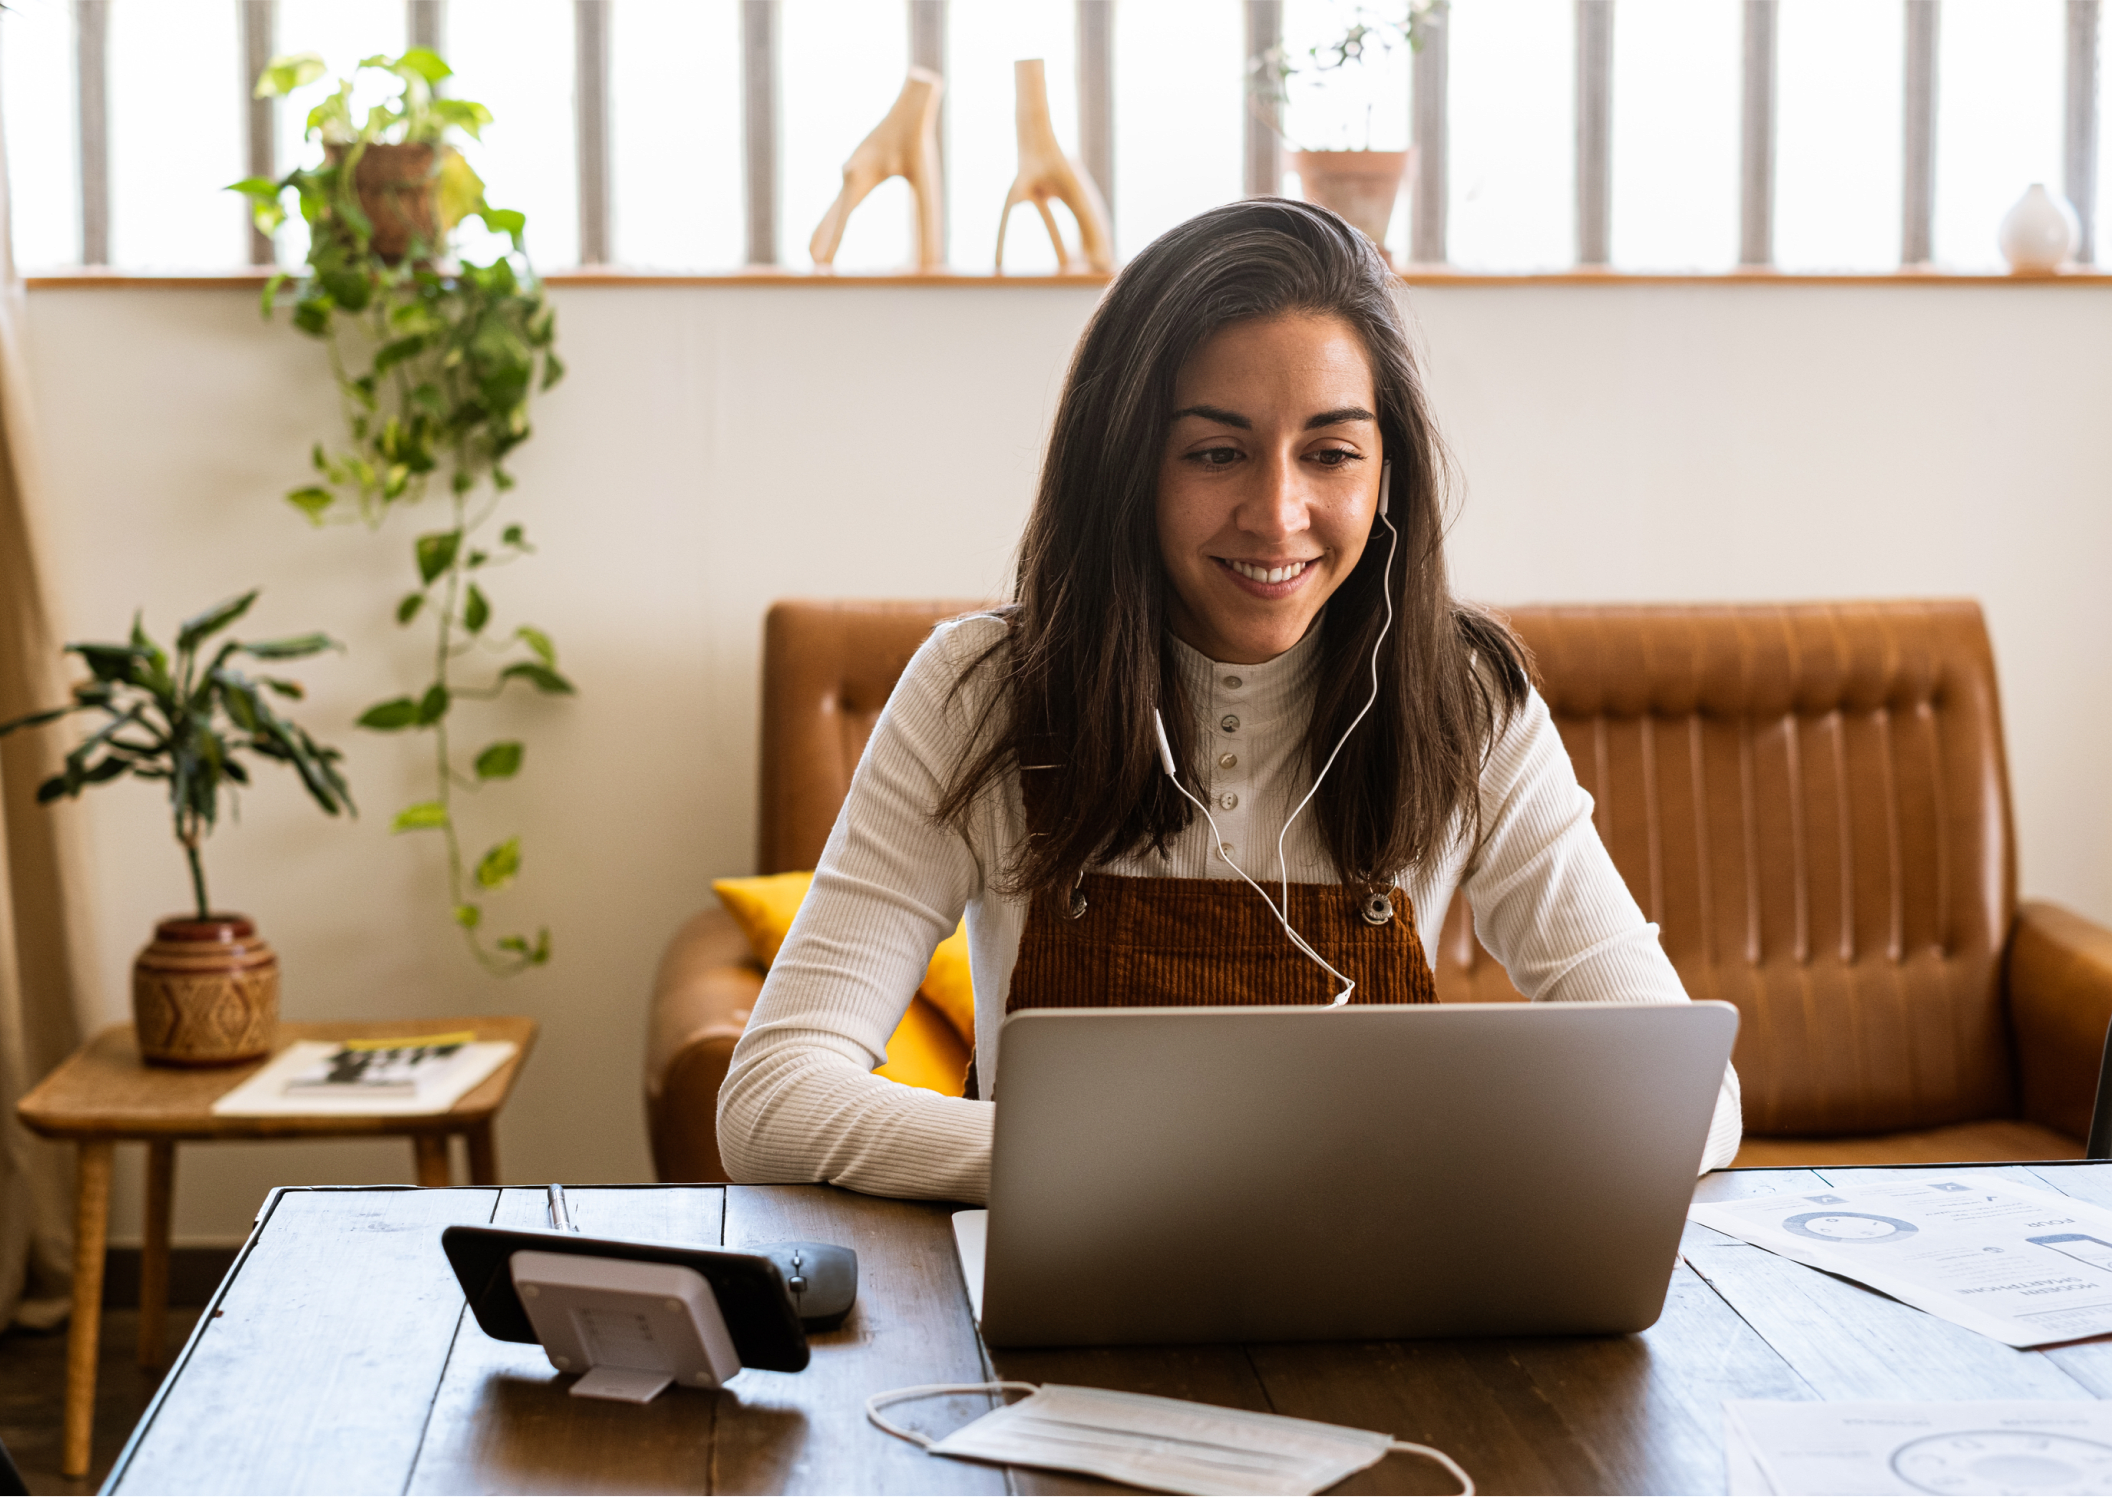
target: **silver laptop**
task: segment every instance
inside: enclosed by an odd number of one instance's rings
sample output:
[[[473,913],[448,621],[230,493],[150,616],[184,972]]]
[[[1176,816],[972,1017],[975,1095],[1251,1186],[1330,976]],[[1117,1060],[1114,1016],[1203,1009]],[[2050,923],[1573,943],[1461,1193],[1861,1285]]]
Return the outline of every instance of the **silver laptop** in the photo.
[[[1660,1315],[1738,1015],[1728,1003],[1663,1005],[1532,1004],[1024,1011],[1007,1019],[1001,1036],[990,1210],[955,1217],[956,1240],[986,1342],[999,1347],[1633,1332]]]

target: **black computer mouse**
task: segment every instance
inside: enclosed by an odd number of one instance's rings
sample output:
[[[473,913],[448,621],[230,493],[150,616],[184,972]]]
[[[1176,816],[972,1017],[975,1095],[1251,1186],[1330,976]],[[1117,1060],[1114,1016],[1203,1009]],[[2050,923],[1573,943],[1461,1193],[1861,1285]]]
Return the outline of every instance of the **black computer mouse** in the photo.
[[[767,1258],[778,1266],[792,1295],[794,1307],[806,1331],[825,1331],[840,1328],[855,1303],[858,1283],[857,1255],[850,1248],[814,1242],[794,1242],[742,1248]]]

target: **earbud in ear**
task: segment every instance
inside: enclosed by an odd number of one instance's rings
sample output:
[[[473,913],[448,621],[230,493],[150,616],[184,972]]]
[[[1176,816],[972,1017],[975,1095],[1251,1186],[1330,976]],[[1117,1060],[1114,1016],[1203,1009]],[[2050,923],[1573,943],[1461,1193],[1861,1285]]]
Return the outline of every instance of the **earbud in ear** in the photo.
[[[1386,459],[1382,464],[1382,474],[1377,513],[1381,517],[1388,517],[1389,513],[1391,461]]]

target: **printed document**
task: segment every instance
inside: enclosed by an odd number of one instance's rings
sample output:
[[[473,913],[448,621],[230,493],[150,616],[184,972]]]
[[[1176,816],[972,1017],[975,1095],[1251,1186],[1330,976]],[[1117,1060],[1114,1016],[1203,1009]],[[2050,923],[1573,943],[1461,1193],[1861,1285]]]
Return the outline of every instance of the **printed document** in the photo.
[[[2112,1404],[2080,1398],[2074,1401],[1959,1402],[1725,1402],[1724,1407],[1728,1491],[1735,1497],[1799,1497],[1803,1494],[1969,1494],[2112,1494]]]
[[[2112,1211],[2049,1191],[1986,1179],[1958,1178],[1932,1172],[1834,1190],[1693,1204],[1688,1218],[1795,1261],[1855,1280],[1910,1305],[2021,1349],[2112,1332]]]

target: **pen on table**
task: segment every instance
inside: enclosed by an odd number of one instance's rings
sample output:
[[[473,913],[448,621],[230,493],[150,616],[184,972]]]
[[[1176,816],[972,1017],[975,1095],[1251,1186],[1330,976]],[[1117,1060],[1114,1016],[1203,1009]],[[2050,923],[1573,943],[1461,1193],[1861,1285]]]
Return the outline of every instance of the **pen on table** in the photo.
[[[579,1229],[571,1219],[563,1186],[554,1183],[547,1186],[547,1198],[549,1222],[552,1229],[577,1233]]]

